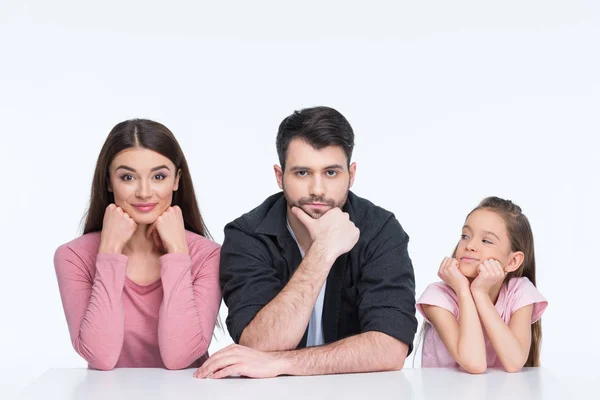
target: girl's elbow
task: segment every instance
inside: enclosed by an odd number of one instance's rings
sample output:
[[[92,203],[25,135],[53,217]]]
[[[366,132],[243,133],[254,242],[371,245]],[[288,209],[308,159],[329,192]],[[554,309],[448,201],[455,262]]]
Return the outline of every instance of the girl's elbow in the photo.
[[[463,367],[468,373],[473,374],[482,374],[486,372],[487,366],[485,365],[482,366],[478,365],[472,365],[464,367]]]
[[[509,373],[513,373],[521,371],[525,363],[526,362],[516,362],[514,363],[507,363],[503,365],[505,371]]]
[[[466,371],[471,374],[482,374],[486,372],[487,368],[487,364],[486,362],[476,361],[470,361],[466,362],[460,363],[461,367]]]

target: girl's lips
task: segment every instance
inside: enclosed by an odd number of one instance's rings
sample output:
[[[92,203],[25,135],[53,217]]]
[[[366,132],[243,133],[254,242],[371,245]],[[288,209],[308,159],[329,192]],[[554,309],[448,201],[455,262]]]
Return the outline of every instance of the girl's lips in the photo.
[[[148,212],[154,209],[156,205],[157,204],[138,204],[133,206],[137,209],[136,210],[143,212]]]
[[[478,262],[479,260],[474,258],[468,257],[463,257],[459,260],[462,262],[470,263],[473,262]]]

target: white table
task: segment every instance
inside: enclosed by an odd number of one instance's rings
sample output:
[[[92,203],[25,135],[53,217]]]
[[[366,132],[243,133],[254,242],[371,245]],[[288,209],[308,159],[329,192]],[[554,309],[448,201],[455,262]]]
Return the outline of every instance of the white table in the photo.
[[[200,380],[192,377],[193,369],[174,371],[155,369],[116,369],[108,372],[82,369],[50,369],[37,380],[21,392],[18,399],[30,399],[143,400],[170,399],[180,400],[191,399],[197,400],[220,399],[260,400],[273,399],[281,400],[354,399],[366,400],[403,399],[496,399],[507,400],[530,399],[568,399],[568,391],[548,370],[541,368],[529,368],[517,373],[509,374],[500,370],[489,370],[483,375],[472,375],[453,369],[407,369],[395,372],[304,377],[281,377],[270,379],[231,378],[222,380]]]

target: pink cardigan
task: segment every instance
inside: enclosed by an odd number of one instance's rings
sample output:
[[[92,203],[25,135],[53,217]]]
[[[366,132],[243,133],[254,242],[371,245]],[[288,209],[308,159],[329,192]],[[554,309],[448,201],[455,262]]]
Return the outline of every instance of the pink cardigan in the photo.
[[[59,247],[55,253],[54,262],[60,292],[72,343],[75,349],[89,364],[90,368],[109,370],[115,367],[146,367],[176,369],[200,366],[208,356],[207,352],[212,336],[221,299],[219,280],[220,245],[187,230],[187,238],[190,254],[167,254],[160,257],[160,279],[148,285],[138,285],[127,278],[126,273],[128,258],[121,254],[97,254],[100,243],[100,232],[87,234]]]

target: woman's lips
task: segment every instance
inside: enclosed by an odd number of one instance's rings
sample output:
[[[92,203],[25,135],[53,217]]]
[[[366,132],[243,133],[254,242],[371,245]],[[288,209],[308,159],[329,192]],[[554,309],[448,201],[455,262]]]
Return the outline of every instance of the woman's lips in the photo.
[[[155,208],[156,204],[157,203],[154,203],[150,204],[136,204],[134,205],[135,209],[141,212],[147,212],[151,211]]]

